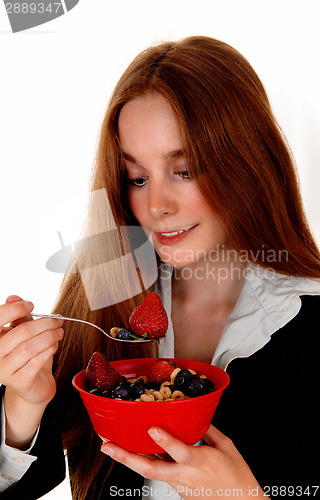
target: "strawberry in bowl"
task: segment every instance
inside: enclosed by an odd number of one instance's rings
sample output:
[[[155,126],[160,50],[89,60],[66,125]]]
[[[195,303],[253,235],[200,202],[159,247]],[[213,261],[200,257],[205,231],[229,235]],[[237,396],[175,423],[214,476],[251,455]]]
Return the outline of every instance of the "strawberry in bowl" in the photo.
[[[104,355],[100,352],[95,352],[91,357],[87,366],[86,371],[86,386],[89,391],[105,391],[109,390],[118,385],[121,380],[121,376],[107,361]]]

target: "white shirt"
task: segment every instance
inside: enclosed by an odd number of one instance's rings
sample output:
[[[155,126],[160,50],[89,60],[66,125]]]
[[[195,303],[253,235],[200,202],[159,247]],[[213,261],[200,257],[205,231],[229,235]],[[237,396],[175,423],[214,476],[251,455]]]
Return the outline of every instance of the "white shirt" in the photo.
[[[232,359],[249,356],[261,348],[269,341],[272,334],[280,328],[284,326],[298,314],[301,306],[300,295],[320,295],[320,279],[314,279],[286,276],[266,270],[252,263],[248,263],[245,283],[238,300],[226,324],[212,360],[212,364],[225,370]],[[4,444],[4,435],[2,430],[0,450],[0,491],[4,490],[13,482],[21,478],[36,457],[28,456],[29,450],[23,452],[10,448]],[[162,264],[159,271],[159,284],[155,288],[161,297],[169,319],[169,327],[165,338],[161,340],[159,347],[159,357],[174,357],[174,333],[171,318],[171,286],[173,269],[166,264]],[[176,500],[180,498],[168,484],[162,482],[146,479],[144,483],[143,498],[147,500],[155,498]],[[15,462],[14,459],[24,458],[24,462]],[[3,428],[4,416],[1,416],[1,429]],[[3,474],[11,478],[10,480],[3,478]]]
[[[6,437],[5,430],[5,418],[4,407],[2,403],[0,424],[1,430],[0,453],[0,493],[6,489],[12,484],[20,479],[36,459],[37,457],[30,455],[30,451],[34,444],[38,435],[39,429],[37,431],[28,449],[23,451],[11,447],[5,444]]]

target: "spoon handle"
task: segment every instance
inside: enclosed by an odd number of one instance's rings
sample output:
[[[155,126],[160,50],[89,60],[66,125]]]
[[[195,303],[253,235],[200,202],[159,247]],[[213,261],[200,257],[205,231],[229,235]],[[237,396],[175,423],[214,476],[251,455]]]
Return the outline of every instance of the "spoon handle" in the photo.
[[[77,319],[73,318],[65,317],[61,315],[57,315],[51,314],[49,315],[47,314],[31,313],[27,316],[46,318],[54,318],[83,323],[87,324],[99,330],[105,335],[112,338],[110,334],[109,336],[103,329],[96,325],[85,320]]]
[[[67,317],[61,315],[47,314],[31,313],[26,316],[29,316],[43,318],[54,318],[83,323],[93,327],[97,329],[109,338],[115,341],[122,342],[128,344],[135,343],[135,344],[151,342],[154,339],[146,339],[130,340],[120,339],[113,337],[112,336],[112,335],[108,333],[98,326],[92,323],[85,320]]]

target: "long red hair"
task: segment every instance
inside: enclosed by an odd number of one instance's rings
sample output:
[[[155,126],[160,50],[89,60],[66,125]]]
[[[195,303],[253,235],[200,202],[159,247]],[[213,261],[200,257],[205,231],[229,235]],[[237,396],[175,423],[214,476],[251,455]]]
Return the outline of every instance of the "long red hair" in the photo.
[[[122,153],[117,131],[118,116],[123,105],[136,97],[150,93],[159,93],[169,101],[179,124],[185,151],[192,174],[197,181],[204,196],[211,205],[224,228],[229,244],[239,252],[245,251],[256,263],[285,274],[309,277],[320,277],[320,260],[319,251],[306,221],[292,156],[273,114],[264,87],[247,60],[232,47],[213,38],[194,36],[175,42],[167,42],[149,48],[137,56],[120,79],[111,98],[102,126],[92,182],[91,190],[106,189],[113,217],[119,227],[136,223],[131,214],[126,195],[126,175],[122,163]],[[150,347],[130,348],[106,341],[101,334],[81,326],[66,322],[64,338],[54,360],[54,371],[57,383],[57,393],[53,402],[65,447],[68,451],[73,498],[84,500],[89,491],[93,498],[99,498],[99,492],[94,490],[99,469],[104,460],[112,467],[112,461],[99,452],[100,442],[93,430],[80,399],[71,385],[72,375],[85,367],[90,356],[96,349],[104,352],[109,360],[127,357],[157,355]],[[55,309],[59,313],[89,320],[107,330],[114,325],[125,325],[132,310],[143,297],[143,293],[120,303],[91,311],[80,275],[77,271],[65,277]],[[265,262],[263,255],[271,251],[278,255],[285,250],[288,258]],[[84,254],[95,249],[83,247]]]

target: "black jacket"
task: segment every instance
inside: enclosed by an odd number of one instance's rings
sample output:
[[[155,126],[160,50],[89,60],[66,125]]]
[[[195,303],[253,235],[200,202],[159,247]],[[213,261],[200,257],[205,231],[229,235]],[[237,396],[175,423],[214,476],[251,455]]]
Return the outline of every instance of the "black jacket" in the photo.
[[[320,492],[315,487],[320,485],[320,459],[319,404],[320,382],[318,360],[320,353],[320,330],[319,326],[320,296],[302,296],[302,308],[295,318],[282,328],[273,334],[269,342],[254,354],[246,358],[238,358],[230,362],[227,368],[230,378],[230,384],[224,393],[212,422],[220,431],[230,437],[248,464],[260,485],[264,488],[267,496],[279,500],[279,498],[294,498],[311,499],[320,497]],[[61,482],[64,477],[64,459],[61,444],[58,438],[56,429],[49,416],[45,414],[37,441],[31,453],[39,456],[19,482],[0,495],[1,500],[35,500]],[[116,498],[112,493],[120,488],[124,489],[124,496],[141,497],[143,477],[116,463],[104,487],[101,499]],[[89,500],[98,500],[91,496]],[[99,475],[104,476],[103,469]]]
[[[34,500],[42,496],[52,489],[64,479],[65,475],[65,460],[61,440],[55,423],[49,410],[46,410],[42,420],[37,440],[30,453],[38,458],[34,461],[21,479],[6,490],[0,494],[1,500]],[[2,401],[2,393],[5,386],[1,386],[0,396]]]

